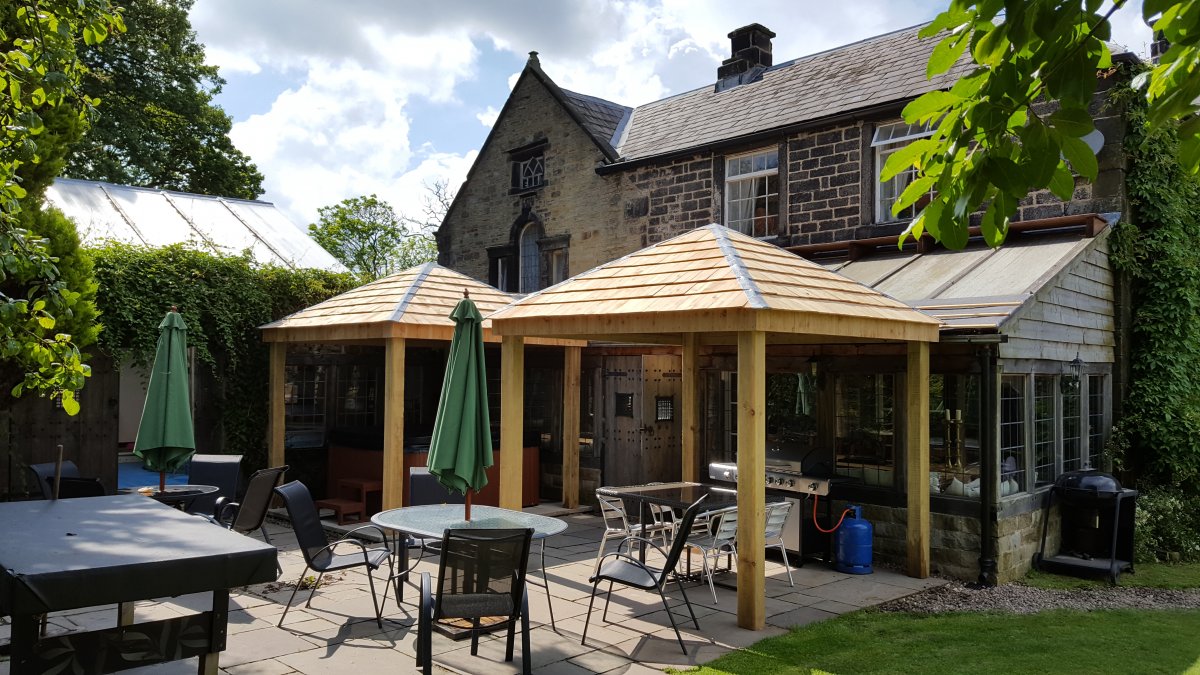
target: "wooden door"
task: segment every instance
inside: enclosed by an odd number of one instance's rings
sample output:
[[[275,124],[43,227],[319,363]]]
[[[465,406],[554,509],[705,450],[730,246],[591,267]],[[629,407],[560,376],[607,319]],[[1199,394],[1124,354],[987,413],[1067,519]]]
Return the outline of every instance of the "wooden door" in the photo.
[[[603,451],[603,484],[616,486],[637,484],[645,482],[641,461],[642,449],[643,405],[642,382],[642,356],[604,356],[604,407],[605,427]]]
[[[673,355],[648,355],[644,356],[607,356],[604,361],[605,430],[603,483],[607,485],[630,485],[658,481],[677,481],[681,474],[681,430],[679,412],[681,385],[680,358]]]

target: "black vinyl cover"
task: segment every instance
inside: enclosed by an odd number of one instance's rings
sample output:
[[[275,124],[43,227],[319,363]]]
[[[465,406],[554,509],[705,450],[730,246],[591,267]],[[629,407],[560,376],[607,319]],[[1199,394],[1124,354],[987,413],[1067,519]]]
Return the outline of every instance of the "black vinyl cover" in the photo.
[[[223,528],[138,494],[65,500],[0,503],[0,615],[36,613],[217,590],[270,581],[276,579],[276,548]]]

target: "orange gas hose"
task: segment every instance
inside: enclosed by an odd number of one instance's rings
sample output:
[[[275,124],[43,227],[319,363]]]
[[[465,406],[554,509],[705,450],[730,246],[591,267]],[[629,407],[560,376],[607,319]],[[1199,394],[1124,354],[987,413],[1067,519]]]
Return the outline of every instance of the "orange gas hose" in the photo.
[[[817,519],[817,508],[819,497],[820,496],[814,493],[813,496],[813,517],[814,525],[821,533],[833,533],[840,527],[846,515],[852,511],[849,509],[844,509],[836,525],[832,528],[827,530],[821,527]]]

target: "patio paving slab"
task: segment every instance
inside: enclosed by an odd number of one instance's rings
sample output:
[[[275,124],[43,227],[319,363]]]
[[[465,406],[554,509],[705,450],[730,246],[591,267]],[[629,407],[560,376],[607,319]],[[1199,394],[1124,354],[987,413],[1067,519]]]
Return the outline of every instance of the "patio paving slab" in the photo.
[[[683,654],[657,595],[628,589],[614,589],[607,622],[602,620],[604,587],[597,595],[586,645],[580,643],[592,588],[590,578],[602,529],[598,516],[570,514],[566,533],[547,540],[546,564],[558,633],[551,631],[545,590],[531,585],[529,592],[533,668],[540,675],[577,675],[583,673],[643,675],[669,668],[685,669],[797,626],[834,617],[946,582],[938,579],[915,580],[881,567],[872,575],[846,575],[815,563],[791,570],[796,585],[790,585],[779,558],[769,558],[766,570],[766,630],[750,632],[737,626],[736,572],[719,575],[715,602],[705,581],[684,584],[701,628],[694,627],[677,584],[669,583],[665,592],[688,651]],[[376,591],[384,601],[382,630],[376,623],[366,576],[359,569],[325,576],[307,609],[308,591],[297,592],[283,629],[275,626],[305,566],[289,527],[273,521],[268,526],[284,572],[278,581],[231,591],[228,646],[219,661],[223,675],[364,675],[377,672],[414,673],[416,588],[405,584],[400,607],[382,571],[375,574]],[[481,636],[478,656],[470,656],[469,640],[455,641],[439,634],[433,639],[434,672],[517,673],[520,669],[520,634],[516,638],[514,663],[504,663],[504,631]],[[210,601],[207,594],[136,603],[138,620],[206,610]],[[116,606],[52,614],[52,630],[82,630],[114,625]],[[157,675],[196,672],[197,658],[124,672]],[[427,558],[414,565],[413,581],[424,571],[436,575],[437,559]],[[531,577],[540,580],[537,555],[531,558]],[[0,640],[6,639],[10,627],[0,620]],[[8,675],[8,661],[0,658],[0,675]]]

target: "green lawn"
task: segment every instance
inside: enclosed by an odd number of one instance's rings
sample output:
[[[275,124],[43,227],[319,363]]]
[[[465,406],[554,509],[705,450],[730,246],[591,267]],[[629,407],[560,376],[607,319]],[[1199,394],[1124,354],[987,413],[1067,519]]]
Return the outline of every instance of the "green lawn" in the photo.
[[[1200,588],[1200,563],[1177,563],[1175,564],[1140,564],[1135,566],[1136,574],[1122,574],[1119,581],[1119,587],[1144,587],[1170,589]],[[1041,588],[1054,589],[1102,588],[1110,586],[1106,579],[1085,579],[1031,571],[1024,580],[1027,585]]]
[[[899,614],[865,610],[814,624],[760,642],[745,650],[733,652],[689,673],[752,675],[756,674],[865,673],[969,673],[973,675],[992,673],[1183,673],[1200,675],[1200,611],[1053,611],[1030,615],[958,613],[934,615]]]

